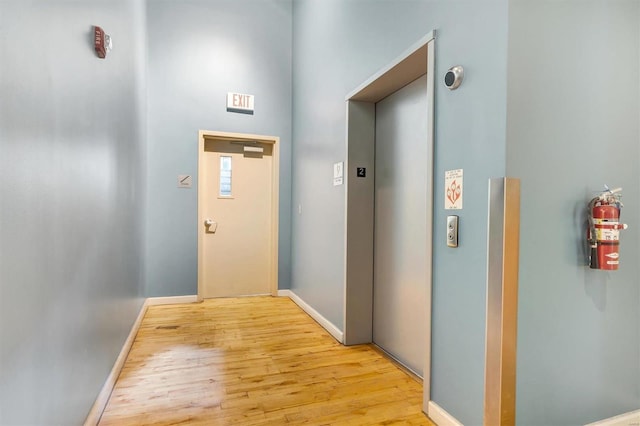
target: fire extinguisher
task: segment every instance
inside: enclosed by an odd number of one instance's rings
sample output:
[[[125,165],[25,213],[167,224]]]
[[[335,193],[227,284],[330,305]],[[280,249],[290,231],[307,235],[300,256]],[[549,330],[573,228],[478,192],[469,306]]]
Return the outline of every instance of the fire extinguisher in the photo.
[[[590,247],[590,268],[594,269],[611,270],[617,270],[619,266],[619,231],[628,228],[626,224],[619,223],[621,209],[623,205],[620,200],[622,187],[611,190],[605,185],[605,191],[590,201],[588,209],[589,223],[587,234]]]

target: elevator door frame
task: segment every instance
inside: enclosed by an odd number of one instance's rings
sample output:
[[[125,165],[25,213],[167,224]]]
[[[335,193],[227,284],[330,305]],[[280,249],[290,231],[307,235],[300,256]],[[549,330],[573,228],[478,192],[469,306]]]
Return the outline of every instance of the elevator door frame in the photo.
[[[425,139],[429,155],[427,161],[427,218],[427,255],[425,259],[427,270],[427,279],[425,283],[426,343],[423,371],[423,411],[427,411],[430,395],[431,346],[431,290],[432,286],[433,184],[435,58],[435,31],[432,31],[414,44],[395,60],[383,68],[346,96],[347,122],[346,152],[345,227],[345,276],[344,345],[372,343],[373,317],[373,285],[375,186],[375,104],[423,75],[427,74],[427,132]],[[366,169],[362,178],[362,168]]]

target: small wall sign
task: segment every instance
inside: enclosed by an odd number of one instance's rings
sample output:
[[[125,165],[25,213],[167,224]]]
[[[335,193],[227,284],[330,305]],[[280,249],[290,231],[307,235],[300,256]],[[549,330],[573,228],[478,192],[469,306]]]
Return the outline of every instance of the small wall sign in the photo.
[[[333,185],[335,186],[342,185],[343,183],[343,169],[344,163],[342,162],[338,162],[340,163],[334,163],[333,171],[334,169],[333,178]]]
[[[365,178],[366,176],[366,168],[362,167],[357,167],[357,177]]]
[[[445,210],[455,210],[462,209],[463,205],[463,169],[453,170],[445,171],[445,186],[444,190],[445,200]]]
[[[227,112],[235,112],[249,114],[254,114],[254,95],[229,92],[227,95]]]
[[[177,180],[177,187],[180,188],[191,188],[192,186],[192,176],[190,175],[178,175]]]

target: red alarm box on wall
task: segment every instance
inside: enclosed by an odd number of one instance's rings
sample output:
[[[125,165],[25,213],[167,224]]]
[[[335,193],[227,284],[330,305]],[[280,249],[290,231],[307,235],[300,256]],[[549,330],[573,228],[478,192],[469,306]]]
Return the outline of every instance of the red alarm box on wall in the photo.
[[[99,58],[105,58],[107,53],[107,52],[111,50],[111,39],[109,35],[105,33],[103,29],[98,26],[94,26],[94,47],[97,54]]]

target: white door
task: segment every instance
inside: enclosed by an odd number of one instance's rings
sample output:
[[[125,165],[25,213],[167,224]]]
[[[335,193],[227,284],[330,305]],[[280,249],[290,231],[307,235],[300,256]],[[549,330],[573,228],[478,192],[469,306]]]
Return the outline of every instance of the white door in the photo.
[[[274,232],[273,185],[273,162],[274,143],[253,143],[205,138],[200,166],[199,183],[202,187],[199,193],[200,231],[200,247],[199,268],[202,296],[206,298],[266,294],[271,293],[273,276],[274,249],[273,238],[277,238]]]
[[[376,104],[375,203],[373,342],[415,373],[422,377],[424,365],[427,329],[426,307],[427,267],[427,215],[428,172],[427,167],[427,79],[425,75]]]

